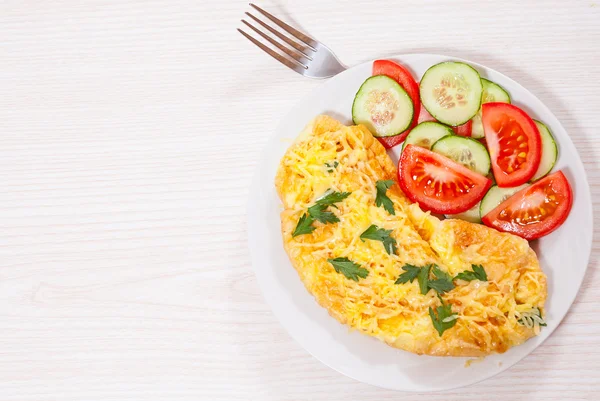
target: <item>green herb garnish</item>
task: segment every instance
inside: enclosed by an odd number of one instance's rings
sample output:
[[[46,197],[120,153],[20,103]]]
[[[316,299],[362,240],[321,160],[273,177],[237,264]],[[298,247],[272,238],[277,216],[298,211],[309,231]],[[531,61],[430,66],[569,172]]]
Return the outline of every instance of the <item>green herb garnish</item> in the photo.
[[[311,217],[320,222],[324,224],[335,223],[340,221],[338,217],[330,211],[326,210],[328,206],[321,204],[317,204],[308,208],[308,212]]]
[[[432,265],[433,264],[429,264],[423,267],[422,267],[417,277],[420,289],[421,294],[426,295],[429,290],[429,276]]]
[[[454,287],[451,276],[447,273],[443,271],[435,264],[428,264],[422,267],[406,264],[402,268],[405,272],[400,275],[395,284],[411,283],[417,278],[419,285],[421,294],[426,295],[430,289],[434,289],[441,303],[435,310],[429,306],[429,314],[433,323],[434,327],[441,337],[444,331],[454,326],[458,315],[453,313],[450,305],[446,305],[441,295],[453,289]],[[433,280],[429,277],[432,270],[435,277]]]
[[[484,269],[481,265],[476,265],[472,264],[472,271],[464,271],[458,274],[454,279],[456,280],[473,281],[471,280],[487,281],[487,275]]]
[[[333,172],[335,168],[339,165],[338,161],[334,161],[331,163],[327,163],[326,161],[325,165],[327,168],[327,172],[329,173]]]
[[[346,198],[352,193],[348,192],[337,192],[328,190],[321,198],[317,199],[315,203],[319,205],[332,206],[338,208],[334,204],[342,201]]]
[[[419,273],[421,270],[421,268],[413,265],[407,264],[402,267],[402,268],[405,272],[404,274],[403,272],[395,282],[395,284],[401,284],[405,283],[410,282],[412,283],[417,277]]]
[[[374,240],[382,242],[385,249],[388,254],[395,254],[397,249],[396,240],[390,235],[393,230],[386,230],[379,227],[375,225],[372,225],[360,235],[360,239],[364,241],[366,239]]]
[[[533,307],[530,311],[524,312],[521,313],[521,318],[517,320],[517,324],[518,323],[529,328],[533,328],[537,325],[541,327],[546,327],[547,325],[541,314],[541,310],[537,307]]]
[[[435,314],[433,308],[429,307],[429,313],[434,327],[438,333],[440,337],[442,336],[445,331],[451,328],[456,324],[456,320],[459,316],[451,311],[451,305],[446,305],[440,297],[442,304],[435,309]]]
[[[316,228],[317,227],[312,226],[312,224],[314,220],[311,216],[306,213],[301,216],[295,229],[293,233],[292,232],[292,237],[295,237],[299,235],[312,233]]]
[[[345,257],[339,257],[334,259],[328,259],[328,262],[332,264],[336,272],[341,273],[347,278],[357,282],[359,278],[365,278],[369,275],[369,271]]]
[[[314,205],[308,208],[308,213],[305,213],[299,220],[296,228],[292,234],[292,238],[299,235],[312,233],[317,228],[312,225],[315,220],[324,224],[335,223],[341,220],[331,212],[326,210],[330,205],[337,208],[334,203],[340,202],[349,196],[351,192],[333,192],[329,190],[319,199],[318,198]]]
[[[380,180],[376,182],[376,191],[377,189],[376,198],[376,206],[382,206],[389,214],[395,215],[393,204],[389,197],[386,194],[387,190],[393,185],[395,184],[395,180]]]
[[[401,274],[394,284],[401,284],[409,282],[413,282],[417,277],[421,294],[426,295],[430,289],[435,290],[439,295],[447,292],[455,288],[450,275],[442,270],[435,264],[429,264],[422,267],[407,264],[401,268],[406,272]],[[432,270],[435,279],[431,279],[430,276]]]
[[[428,287],[434,290],[440,294],[447,292],[453,289],[454,287],[451,276],[447,273],[439,269],[438,265],[433,265],[433,273],[436,279],[434,280],[429,280]]]

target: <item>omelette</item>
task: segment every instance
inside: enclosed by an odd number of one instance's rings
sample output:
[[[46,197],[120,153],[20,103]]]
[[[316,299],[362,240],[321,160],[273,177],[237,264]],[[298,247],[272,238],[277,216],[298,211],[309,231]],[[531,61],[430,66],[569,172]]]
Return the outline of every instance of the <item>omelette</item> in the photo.
[[[275,179],[276,188],[283,205],[281,226],[284,248],[305,287],[333,318],[355,330],[377,338],[394,347],[414,353],[438,356],[480,356],[503,352],[539,334],[547,291],[546,277],[541,270],[536,256],[526,240],[481,225],[453,219],[440,220],[409,201],[396,183],[396,167],[382,146],[363,125],[345,126],[329,116],[317,116],[301,133],[282,158]]]

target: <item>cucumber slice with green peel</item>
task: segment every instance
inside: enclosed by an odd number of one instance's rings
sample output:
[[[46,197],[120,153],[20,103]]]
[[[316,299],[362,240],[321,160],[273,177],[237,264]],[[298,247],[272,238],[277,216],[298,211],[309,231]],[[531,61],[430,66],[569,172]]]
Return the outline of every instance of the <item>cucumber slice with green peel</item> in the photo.
[[[511,99],[509,93],[501,86],[485,78],[481,78],[482,82],[483,90],[482,99],[482,103],[499,102],[507,103],[511,104]]]
[[[501,188],[496,185],[492,186],[485,196],[483,198],[480,205],[480,219],[490,212],[507,199],[519,191],[529,186],[531,184],[525,184],[516,187],[508,188]]]
[[[455,161],[476,172],[485,176],[489,174],[491,166],[490,157],[488,152],[484,145],[478,141],[470,138],[453,135],[444,137],[434,143],[431,150],[435,152],[443,155]]]
[[[499,85],[491,81],[481,77],[483,87],[482,104],[486,103],[495,102],[511,103],[511,98],[507,91]],[[480,138],[484,137],[484,131],[481,117],[481,110],[479,110],[477,114],[473,118],[472,130],[471,137],[476,138]]]
[[[440,139],[446,136],[454,134],[454,131],[448,126],[435,122],[422,122],[410,131],[403,144],[402,149],[403,151],[407,144],[411,144],[422,147],[427,149],[431,149],[432,145]]]
[[[457,126],[464,124],[474,117],[480,109],[483,89],[479,73],[473,68],[465,63],[448,61],[437,64],[427,69],[420,82],[420,93],[422,104],[431,115],[439,121],[448,125]]]
[[[480,202],[475,205],[475,206],[468,210],[462,213],[453,215],[445,215],[446,218],[451,219],[458,219],[466,221],[473,223],[481,223],[480,210]]]
[[[409,95],[395,80],[383,75],[377,75],[369,78],[362,84],[355,96],[352,108],[352,116],[354,124],[364,124],[371,132],[375,137],[387,137],[397,135],[408,129],[413,120],[414,114],[413,102]]]
[[[534,121],[540,133],[542,141],[542,154],[539,167],[537,171],[531,180],[532,182],[536,181],[545,176],[551,171],[555,164],[558,156],[558,149],[556,143],[552,134],[546,125],[534,119]]]
[[[485,136],[482,121],[482,114],[481,110],[473,117],[471,136],[473,138],[482,138]]]

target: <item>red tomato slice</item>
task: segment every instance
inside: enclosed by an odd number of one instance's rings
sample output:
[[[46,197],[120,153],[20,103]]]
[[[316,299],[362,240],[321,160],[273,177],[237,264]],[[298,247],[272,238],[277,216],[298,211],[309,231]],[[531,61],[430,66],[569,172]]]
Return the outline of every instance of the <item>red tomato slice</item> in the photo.
[[[495,180],[500,187],[511,187],[523,184],[530,180],[537,171],[541,158],[541,139],[540,134],[533,120],[522,110],[511,104],[494,102],[483,104],[482,109],[482,120]]]
[[[566,178],[562,172],[558,171],[544,178],[530,186],[518,192],[506,200],[482,218],[484,224],[502,231],[512,233],[528,240],[532,240],[547,235],[559,227],[566,220],[573,203],[572,190]]]
[[[420,108],[420,95],[419,86],[407,69],[401,65],[391,60],[375,60],[373,63],[372,75],[385,75],[397,81],[412,99],[415,112],[417,116]]]
[[[471,137],[472,129],[472,120],[469,120],[468,122],[462,125],[456,127],[452,127],[452,128],[456,134],[460,136]]]
[[[481,200],[492,184],[491,180],[463,166],[444,156],[414,145],[407,145],[401,155],[399,166],[399,183],[402,189],[410,200],[418,203],[423,208],[439,214],[455,214],[463,212],[471,208]]]
[[[398,135],[387,137],[376,137],[377,140],[383,145],[385,149],[390,149],[395,146],[403,142],[409,133],[412,128],[413,128],[411,123],[411,128],[408,129],[402,133]]]
[[[421,122],[432,121],[437,122],[437,121],[434,117],[430,115],[428,111],[421,105],[420,108],[420,113],[417,121],[420,125]]]
[[[414,115],[418,116],[421,108],[419,86],[407,69],[401,65],[391,60],[375,60],[373,63],[372,75],[385,75],[397,81],[403,89],[405,89],[412,101],[414,109]],[[377,138],[387,150],[404,141],[410,130],[418,124],[417,118],[414,118],[409,128],[400,134],[390,137],[385,137]]]
[[[463,136],[470,137],[472,132],[472,120],[469,120],[468,122],[460,126],[455,127],[451,127],[457,135]],[[428,111],[421,104],[420,109],[420,113],[417,122],[419,124],[423,122],[429,121],[438,122],[434,117],[430,115]]]

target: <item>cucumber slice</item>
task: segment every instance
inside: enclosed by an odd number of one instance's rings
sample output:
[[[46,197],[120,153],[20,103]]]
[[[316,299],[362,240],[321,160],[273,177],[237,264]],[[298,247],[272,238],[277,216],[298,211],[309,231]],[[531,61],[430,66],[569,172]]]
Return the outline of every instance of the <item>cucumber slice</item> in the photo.
[[[443,155],[455,161],[476,172],[485,176],[489,174],[491,165],[489,154],[485,146],[478,141],[470,138],[453,135],[444,137],[439,140],[432,146],[431,150],[435,152]]]
[[[461,62],[443,62],[430,67],[425,73],[420,82],[420,94],[423,105],[430,114],[439,121],[448,125],[455,126],[461,125],[469,121],[480,110],[483,89],[479,73],[469,65]]]
[[[522,189],[530,185],[528,184],[524,184],[518,187],[506,188],[501,188],[496,185],[492,186],[484,197],[481,202],[480,209],[480,218],[482,218],[488,213],[494,209],[504,201]]]
[[[482,114],[481,110],[473,117],[471,136],[473,138],[482,138],[485,136],[482,121]]]
[[[483,87],[482,104],[492,102],[496,102],[511,103],[511,98],[507,91],[499,85],[484,78],[481,78]],[[473,120],[471,137],[476,138],[480,138],[484,137],[484,132],[481,117],[481,110],[479,110],[476,116],[473,117]]]
[[[545,176],[551,171],[554,166],[558,156],[558,151],[556,143],[552,134],[546,125],[536,120],[533,120],[538,128],[542,141],[542,154],[539,167],[531,181],[536,181]]]
[[[352,115],[354,124],[363,124],[377,137],[385,137],[397,135],[409,128],[414,116],[414,110],[412,100],[405,90],[395,80],[383,75],[377,75],[369,78],[361,85],[354,99],[352,110]]]
[[[501,86],[485,78],[481,78],[483,88],[482,103],[499,102],[507,103],[511,104],[511,99],[509,93]]]
[[[453,215],[445,215],[446,218],[453,219],[458,219],[466,221],[473,223],[481,223],[480,211],[480,207],[481,201],[475,205],[475,206],[468,210],[462,213]]]
[[[454,134],[454,131],[448,126],[435,122],[422,122],[410,131],[403,144],[402,149],[403,150],[407,144],[411,144],[429,149],[431,149],[433,144],[443,137]]]

